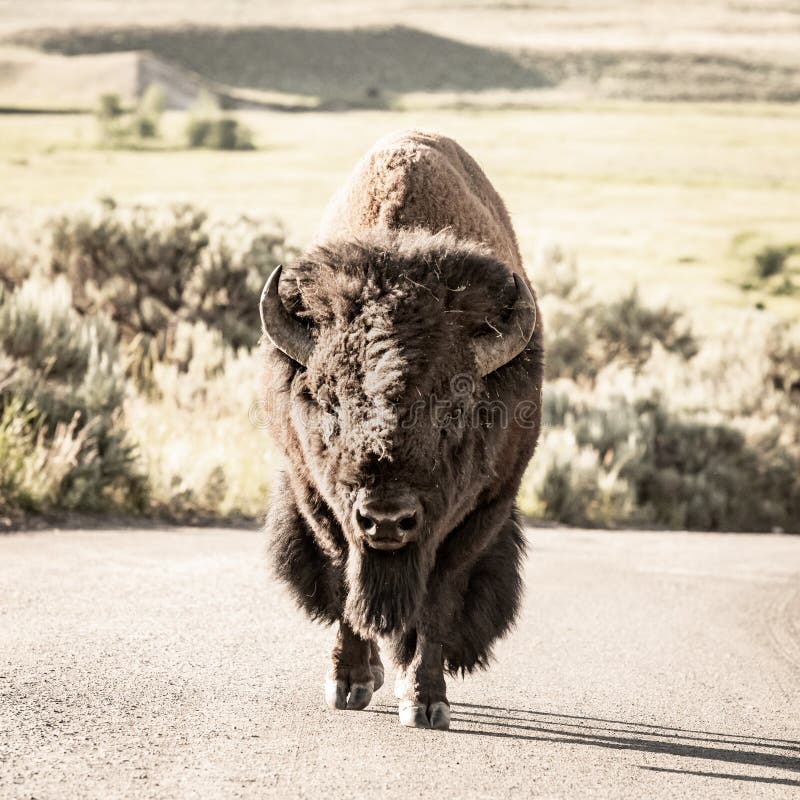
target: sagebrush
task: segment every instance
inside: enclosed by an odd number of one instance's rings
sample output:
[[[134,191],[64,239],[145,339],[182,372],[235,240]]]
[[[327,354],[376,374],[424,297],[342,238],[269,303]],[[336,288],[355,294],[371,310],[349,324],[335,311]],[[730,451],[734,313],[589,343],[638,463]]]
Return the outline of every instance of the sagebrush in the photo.
[[[625,524],[713,530],[800,530],[800,325],[771,321],[748,312],[736,313],[736,328],[696,337],[684,313],[667,307],[648,307],[635,292],[617,301],[603,301],[579,281],[575,266],[556,249],[539,261],[542,309],[549,328],[547,376],[544,398],[544,428],[540,446],[524,482],[520,504],[527,513],[573,524]]]
[[[147,483],[136,455],[136,449],[126,429],[122,411],[125,383],[114,324],[102,314],[84,318],[75,309],[69,285],[63,278],[53,281],[30,277],[16,289],[0,289],[0,495],[0,508],[45,511],[56,509],[101,511],[112,510],[144,511],[147,506]]]
[[[4,453],[0,506],[13,510],[117,510],[166,514],[179,518],[225,514],[254,516],[267,493],[270,470],[262,466],[266,444],[249,423],[247,411],[254,398],[254,367],[250,353],[260,334],[257,300],[265,279],[276,265],[294,253],[277,221],[210,215],[187,204],[159,207],[140,204],[121,206],[107,200],[49,216],[30,229],[25,247],[16,227],[9,224],[7,242],[0,244],[0,370],[1,447]],[[44,460],[50,473],[37,468]]]
[[[219,516],[256,518],[264,510],[277,461],[253,412],[256,390],[259,292],[274,266],[295,256],[281,225],[275,221],[213,215],[190,205],[119,205],[110,200],[54,214],[25,231],[19,224],[0,224],[0,507],[8,511],[123,510],[182,519]],[[636,289],[608,301],[581,280],[573,259],[554,248],[538,258],[533,276],[545,321],[547,356],[542,437],[518,497],[523,512],[534,517],[581,525],[630,525],[717,530],[800,530],[800,325],[779,322],[755,312],[731,312],[730,323],[711,330],[679,308],[647,303]]]
[[[46,275],[64,275],[73,289],[75,307],[85,316],[104,312],[117,324],[130,373],[146,384],[156,362],[166,361],[186,370],[193,356],[191,341],[185,332],[187,327],[201,323],[219,333],[224,343],[234,348],[252,348],[259,338],[258,299],[265,280],[277,264],[292,258],[295,250],[288,245],[281,224],[274,220],[254,220],[246,216],[213,216],[187,203],[160,207],[141,205],[119,206],[110,199],[82,209],[56,215],[46,222],[38,269]]]

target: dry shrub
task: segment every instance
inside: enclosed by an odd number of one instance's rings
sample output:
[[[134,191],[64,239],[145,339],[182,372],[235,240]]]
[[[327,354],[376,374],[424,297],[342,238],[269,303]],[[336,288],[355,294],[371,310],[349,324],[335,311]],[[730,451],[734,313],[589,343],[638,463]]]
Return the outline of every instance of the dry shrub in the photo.
[[[186,203],[160,207],[143,205],[119,206],[109,199],[79,211],[61,214],[49,221],[40,266],[46,275],[65,275],[73,289],[76,308],[83,314],[107,313],[117,325],[128,356],[128,371],[146,388],[155,363],[166,361],[187,368],[191,353],[181,346],[179,331],[183,324],[201,322],[220,333],[225,344],[235,347],[253,348],[259,335],[258,298],[266,278],[277,264],[292,257],[294,250],[286,244],[284,231],[277,221],[259,222],[245,216],[215,218]]]
[[[253,409],[259,291],[276,262],[292,257],[280,227],[241,217],[223,222],[189,206],[121,208],[109,202],[55,216],[27,249],[15,235],[0,241],[0,404],[0,504],[4,509],[131,508],[182,519],[224,515],[254,517],[261,514],[277,464]],[[538,282],[546,324],[548,361],[542,439],[522,485],[519,501],[524,512],[572,524],[638,525],[725,530],[800,530],[800,327],[741,312],[732,330],[698,337],[680,310],[650,306],[634,291],[615,301],[598,300],[568,257],[555,251]]]
[[[202,148],[216,150],[255,150],[252,132],[236,118],[228,114],[223,114],[216,98],[202,90],[196,101],[189,110],[185,133],[187,146],[191,148]]]
[[[165,95],[163,87],[156,83],[150,84],[134,108],[126,108],[118,94],[104,94],[99,97],[94,113],[98,126],[100,137],[99,143],[102,147],[137,149],[160,136],[160,123],[165,103]]]
[[[63,278],[50,283],[33,277],[14,290],[0,290],[0,505],[8,509],[17,508],[41,511],[57,509],[98,510],[142,509],[146,499],[145,483],[119,411],[125,390],[114,325],[105,317],[82,318],[73,307],[70,288]]]
[[[27,251],[9,236],[0,265],[1,284],[19,287],[7,291],[0,313],[0,383],[5,414],[0,442],[7,466],[1,480],[3,505],[25,509],[126,507],[183,519],[220,515],[257,516],[265,501],[272,469],[265,460],[266,437],[255,431],[247,413],[255,398],[251,350],[259,336],[258,299],[265,280],[276,264],[293,256],[277,222],[258,223],[248,217],[213,217],[189,205],[120,207],[108,200],[55,215],[28,233]],[[141,480],[123,490],[125,478]],[[66,455],[56,458],[57,443]]]
[[[160,362],[155,365],[153,378],[158,390],[148,394],[136,393],[129,396],[125,409],[131,429],[135,431],[143,465],[150,479],[153,508],[173,518],[186,519],[215,516],[256,518],[264,512],[277,462],[265,432],[259,429],[257,415],[251,413],[256,397],[256,355],[245,349],[235,351],[223,343],[219,332],[199,323],[181,329],[181,336],[193,355],[185,371],[174,364]]]
[[[527,473],[519,499],[524,511],[567,523],[644,525],[711,530],[800,530],[800,325],[763,321],[743,311],[733,336],[729,330],[701,339],[695,338],[683,314],[667,308],[648,309],[634,292],[617,302],[598,302],[578,279],[574,266],[560,256],[551,263],[553,279],[543,282],[542,306],[557,309],[547,320],[548,381],[544,396],[544,431],[537,455]]]
[[[603,368],[612,363],[628,364],[637,371],[648,359],[657,344],[687,361],[697,354],[698,346],[690,325],[680,311],[665,306],[653,307],[646,305],[635,287],[622,297],[611,301],[600,300],[586,285],[580,283],[575,262],[557,247],[544,251],[539,260],[540,279],[537,283],[548,333],[546,378],[569,377],[577,381],[592,382]]]

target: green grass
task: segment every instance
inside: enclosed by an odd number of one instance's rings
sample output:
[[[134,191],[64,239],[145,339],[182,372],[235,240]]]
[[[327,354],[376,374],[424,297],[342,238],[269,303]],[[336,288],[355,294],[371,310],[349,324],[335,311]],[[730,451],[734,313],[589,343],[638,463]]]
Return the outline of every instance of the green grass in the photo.
[[[190,199],[208,207],[282,216],[295,243],[305,244],[314,232],[326,201],[366,149],[380,136],[395,129],[421,125],[451,134],[475,155],[508,203],[529,266],[540,243],[554,240],[577,254],[583,272],[604,293],[613,294],[637,282],[645,296],[709,309],[765,302],[769,310],[797,315],[797,298],[740,290],[753,264],[736,244],[747,236],[778,248],[797,241],[800,224],[800,108],[766,105],[644,104],[619,101],[577,105],[554,104],[534,110],[451,110],[409,109],[404,111],[289,114],[253,112],[239,115],[253,131],[258,151],[243,153],[192,152],[177,149],[185,121],[183,113],[165,115],[165,146],[148,151],[97,150],[95,122],[87,116],[0,115],[0,176],[5,206],[28,211],[110,193],[122,200],[144,197],[161,200]]]

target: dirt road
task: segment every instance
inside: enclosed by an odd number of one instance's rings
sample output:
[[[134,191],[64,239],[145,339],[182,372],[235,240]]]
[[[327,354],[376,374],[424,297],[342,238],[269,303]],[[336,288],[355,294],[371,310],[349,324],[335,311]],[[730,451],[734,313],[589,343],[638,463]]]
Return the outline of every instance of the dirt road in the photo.
[[[800,797],[800,537],[530,530],[526,604],[516,631],[499,646],[490,672],[448,683],[454,718],[450,732],[410,730],[399,726],[391,691],[393,675],[364,712],[331,712],[324,707],[322,689],[332,632],[306,621],[267,572],[262,535],[244,530],[167,530],[22,533],[0,537],[0,798],[29,798],[504,797],[705,797]]]

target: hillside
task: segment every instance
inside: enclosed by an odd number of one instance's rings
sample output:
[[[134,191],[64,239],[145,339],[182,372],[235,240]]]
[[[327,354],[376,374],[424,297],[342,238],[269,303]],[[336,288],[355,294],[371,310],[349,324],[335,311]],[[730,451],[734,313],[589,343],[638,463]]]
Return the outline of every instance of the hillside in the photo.
[[[307,0],[301,4],[293,0],[238,0],[234,3],[221,3],[216,0],[132,0],[120,4],[99,0],[25,0],[0,0],[0,35],[44,27],[54,28],[211,25],[231,28],[259,26],[338,29],[403,25],[482,46],[509,48],[668,52],[694,52],[759,57],[770,62],[784,60],[797,66],[800,53],[800,8],[795,0],[706,0],[700,4],[691,0],[592,0],[417,0]]]
[[[202,91],[214,96],[222,107],[254,110],[295,108],[303,99],[275,93],[254,91],[246,92],[219,83],[144,50],[128,50],[72,55],[44,53],[25,48],[9,47],[0,50],[0,110],[49,110],[58,111],[87,110],[96,106],[99,95],[116,94],[128,105],[141,97],[151,84],[158,84],[164,91],[165,108],[169,110],[184,109],[190,106]]]
[[[31,29],[8,34],[6,44],[15,48],[0,64],[0,105],[86,106],[102,91],[141,94],[148,82],[157,81],[165,87],[170,108],[184,108],[203,86],[234,105],[272,103],[322,107],[387,107],[410,95],[430,95],[434,105],[461,102],[484,105],[537,103],[544,97],[611,98],[670,101],[797,101],[800,97],[800,61],[778,51],[742,51],[719,46],[719,39],[687,47],[646,46],[644,40],[610,46],[600,31],[594,39],[582,43],[568,36],[556,43],[520,47],[485,45],[402,25],[344,28],[197,25],[148,27],[134,26]]]

